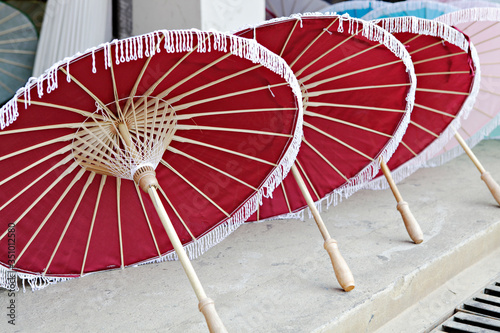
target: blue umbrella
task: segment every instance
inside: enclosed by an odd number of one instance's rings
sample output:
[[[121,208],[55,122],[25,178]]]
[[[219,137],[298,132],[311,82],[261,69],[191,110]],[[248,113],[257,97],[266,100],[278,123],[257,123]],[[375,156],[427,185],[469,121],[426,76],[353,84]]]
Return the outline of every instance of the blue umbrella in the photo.
[[[361,18],[369,12],[375,9],[385,6],[390,5],[390,3],[383,1],[369,1],[356,0],[352,1],[346,1],[334,4],[322,10],[323,13],[331,13],[335,12],[338,14],[347,14],[352,17]]]
[[[433,19],[447,13],[459,10],[459,8],[448,4],[431,1],[406,1],[402,2],[396,3],[375,9],[363,16],[362,19],[369,20],[394,17],[409,16],[414,16],[427,19]]]

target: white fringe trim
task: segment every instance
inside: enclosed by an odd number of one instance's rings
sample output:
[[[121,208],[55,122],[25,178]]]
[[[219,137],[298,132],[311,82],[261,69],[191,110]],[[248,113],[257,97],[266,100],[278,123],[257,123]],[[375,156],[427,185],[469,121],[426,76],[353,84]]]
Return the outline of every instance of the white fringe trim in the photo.
[[[476,49],[471,42],[469,48],[472,60],[475,67],[475,74],[469,95],[462,106],[456,117],[439,136],[440,137],[435,140],[418,155],[400,166],[394,170],[391,170],[391,174],[396,184],[409,176],[422,167],[444,147],[454,135],[456,131],[460,128],[461,118],[466,119],[473,108],[480,88],[480,80],[481,74],[479,58]],[[380,176],[367,184],[366,189],[378,190],[390,188],[385,176]],[[452,34],[444,33],[439,37],[460,47],[456,43],[461,44],[461,41]],[[426,34],[426,32],[412,31],[417,34]],[[450,36],[451,40],[446,39]]]
[[[371,20],[380,18],[387,15],[398,13],[406,11],[411,11],[425,8],[433,10],[438,10],[444,13],[452,12],[461,9],[447,3],[442,3],[435,1],[402,1],[404,2],[399,2],[375,9],[371,11],[362,17],[362,19],[367,20]]]
[[[387,161],[396,150],[405,132],[410,120],[410,115],[413,108],[416,88],[416,78],[412,60],[404,45],[400,42],[391,34],[375,24],[359,19],[350,17],[348,14],[338,15],[334,14],[312,13],[307,13],[303,14],[294,14],[289,17],[284,17],[270,20],[260,24],[240,29],[238,32],[250,29],[255,29],[259,27],[292,20],[299,20],[302,24],[302,20],[318,18],[339,18],[339,25],[337,31],[341,33],[345,31],[350,34],[355,34],[362,26],[361,35],[371,41],[375,41],[379,42],[389,49],[394,55],[403,61],[410,80],[410,86],[408,94],[406,98],[407,103],[405,114],[392,138],[373,161],[346,183],[333,191],[315,203],[317,209],[321,211],[324,201],[326,204],[326,208],[337,205],[343,198],[347,198],[360,189],[364,188],[365,184],[378,174],[380,167],[380,157]],[[263,220],[263,221],[294,218],[304,219],[304,210],[307,209],[311,215],[308,207],[294,212],[277,216]]]
[[[454,25],[464,23],[468,23],[478,21],[500,21],[500,8],[470,8],[466,9],[460,10],[437,17],[435,20],[450,25]]]
[[[182,52],[194,50],[194,42],[199,42],[198,52],[222,51],[226,53],[228,49],[232,54],[262,65],[279,75],[287,81],[296,97],[298,114],[292,141],[273,172],[266,178],[259,190],[238,208],[226,221],[207,232],[196,240],[184,246],[189,258],[194,259],[221,241],[242,224],[254,213],[262,202],[262,197],[270,197],[273,191],[287,175],[297,156],[303,134],[303,108],[299,83],[287,63],[280,57],[257,43],[253,40],[217,32],[205,32],[197,30],[176,30],[172,31],[162,30],[137,37],[133,37],[102,44],[98,47],[87,50],[83,56],[94,56],[95,51],[100,50],[110,51],[112,44],[116,46],[115,53],[115,60],[117,65],[145,57],[151,57],[160,52]],[[70,67],[72,61],[78,60],[83,55],[79,54],[55,64],[37,79],[31,79],[25,87],[19,90],[15,97],[0,110],[1,120],[9,109],[7,126],[14,121],[18,114],[14,115],[10,110],[17,106],[17,100],[24,94],[29,106],[29,90],[36,85],[39,96],[44,94],[44,81],[47,93],[57,89],[56,72],[60,66]],[[0,287],[7,288],[9,284],[8,277],[14,272],[23,282],[27,280],[33,290],[38,290],[55,283],[73,278],[71,277],[59,277],[13,271],[0,266]],[[147,260],[129,266],[134,266],[178,259],[174,250],[157,258]],[[161,35],[165,36],[164,51],[154,45]],[[213,45],[205,39],[210,35],[214,36]],[[108,69],[111,59],[105,57],[105,65]],[[95,65],[88,71],[95,72]],[[14,286],[18,290],[17,279]]]

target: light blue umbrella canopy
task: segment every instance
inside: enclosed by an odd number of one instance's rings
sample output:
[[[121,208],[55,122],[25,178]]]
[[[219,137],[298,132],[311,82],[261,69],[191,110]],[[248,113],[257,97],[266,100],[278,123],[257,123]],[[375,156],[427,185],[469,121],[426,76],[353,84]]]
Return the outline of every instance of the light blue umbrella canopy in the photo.
[[[355,0],[353,1],[346,1],[334,4],[322,10],[323,13],[328,13],[347,14],[352,17],[358,18],[362,17],[368,13],[373,10],[385,6],[392,4],[384,1],[369,1]]]
[[[2,104],[12,97],[19,88],[23,86],[31,75],[37,46],[38,36],[35,26],[28,17],[18,10],[0,1],[0,104]]]
[[[363,16],[362,19],[369,20],[394,17],[409,16],[414,16],[426,19],[433,19],[447,13],[459,10],[459,8],[450,4],[431,1],[406,1],[402,2],[399,2],[375,9]]]

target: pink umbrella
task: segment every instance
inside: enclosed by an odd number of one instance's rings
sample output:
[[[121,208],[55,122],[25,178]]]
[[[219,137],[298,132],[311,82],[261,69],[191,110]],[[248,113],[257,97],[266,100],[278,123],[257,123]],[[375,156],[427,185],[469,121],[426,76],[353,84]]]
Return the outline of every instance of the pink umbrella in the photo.
[[[470,148],[474,146],[500,124],[500,112],[498,92],[500,88],[500,50],[499,46],[500,40],[500,8],[470,8],[447,14],[435,19],[453,26],[467,34],[476,47],[481,64],[481,86],[474,106],[468,118],[462,121],[462,125],[458,130],[455,136],[457,140],[450,141],[442,150],[438,151],[433,159],[428,164],[434,166],[444,163],[457,156],[465,151],[472,160],[481,174],[481,179],[485,182],[498,204],[500,204],[500,187],[475,156]]]
[[[410,58],[402,44],[391,35],[374,24],[347,16],[313,14],[279,19],[240,31],[237,35],[255,39],[260,43],[283,57],[287,61],[297,77],[301,87],[304,104],[304,135],[301,149],[292,170],[294,177],[287,177],[271,198],[264,200],[256,215],[251,217],[250,221],[287,216],[296,216],[306,207],[310,208],[325,241],[324,246],[330,255],[338,281],[346,292],[354,288],[354,280],[337,247],[336,241],[331,238],[316,208],[324,201],[335,205],[342,197],[347,197],[360,188],[377,173],[380,167],[379,159],[389,160],[406,128],[413,102],[415,80]]]

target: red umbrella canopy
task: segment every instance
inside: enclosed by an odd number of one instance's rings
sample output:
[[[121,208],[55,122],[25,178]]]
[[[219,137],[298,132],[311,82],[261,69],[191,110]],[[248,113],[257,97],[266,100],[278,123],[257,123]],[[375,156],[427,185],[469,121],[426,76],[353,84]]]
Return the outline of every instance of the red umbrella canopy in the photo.
[[[262,197],[269,195],[287,173],[299,149],[302,125],[302,105],[297,81],[285,61],[253,41],[229,35],[192,31],[162,31],[105,44],[55,65],[39,78],[32,81],[0,111],[2,123],[0,154],[0,264],[4,273],[10,268],[31,282],[42,281],[51,282],[88,273],[177,257],[150,200],[138,187],[155,169],[161,200],[182,242],[191,258],[198,255],[225,237],[255,211]],[[15,246],[10,253],[9,243],[15,233]]]
[[[415,84],[411,60],[403,45],[384,30],[368,22],[339,15],[307,15],[275,20],[258,26],[240,31],[237,35],[256,40],[284,58],[294,72],[301,86],[304,109],[304,137],[296,163],[315,202],[329,197],[334,204],[341,197],[350,195],[376,174],[379,168],[379,157],[389,158],[404,133],[412,106]],[[257,220],[295,213],[303,209],[306,203],[293,177],[288,176],[274,193],[272,200],[267,199],[259,210],[250,220]]]
[[[469,113],[474,103],[479,87],[479,61],[474,47],[469,42],[467,36],[449,26],[438,22],[415,17],[401,17],[381,20],[379,24],[389,31],[404,44],[412,57],[417,78],[417,87],[415,97],[415,105],[411,115],[411,121],[398,149],[387,164],[396,182],[400,181],[415,171],[420,167],[448,142],[460,125],[460,117],[465,116]],[[369,184],[371,188],[386,188],[387,184],[384,177],[380,176]]]

